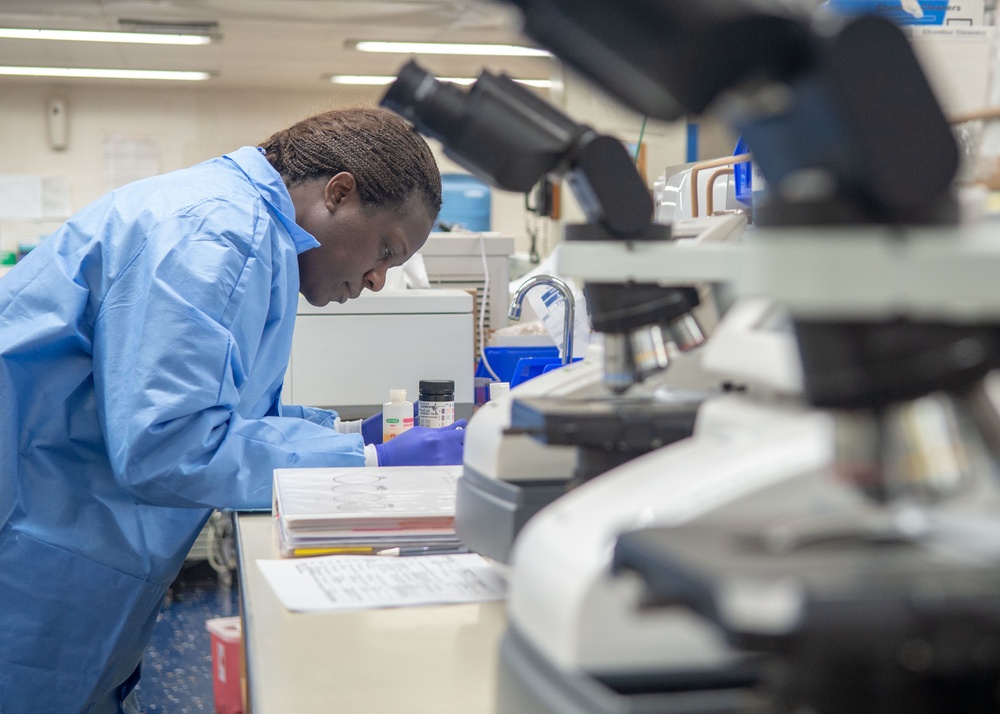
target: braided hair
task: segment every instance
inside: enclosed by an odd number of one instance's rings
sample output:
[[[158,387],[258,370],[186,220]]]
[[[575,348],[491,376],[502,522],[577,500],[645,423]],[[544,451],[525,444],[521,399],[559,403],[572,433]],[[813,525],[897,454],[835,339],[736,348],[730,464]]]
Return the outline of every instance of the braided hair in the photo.
[[[388,110],[361,107],[333,110],[310,117],[274,134],[260,144],[272,166],[278,171],[289,186],[313,179],[327,179],[340,172],[352,173],[356,181],[362,207],[400,210],[414,197],[420,198],[432,219],[436,218],[442,205],[441,180],[438,167],[427,143],[406,121]]]

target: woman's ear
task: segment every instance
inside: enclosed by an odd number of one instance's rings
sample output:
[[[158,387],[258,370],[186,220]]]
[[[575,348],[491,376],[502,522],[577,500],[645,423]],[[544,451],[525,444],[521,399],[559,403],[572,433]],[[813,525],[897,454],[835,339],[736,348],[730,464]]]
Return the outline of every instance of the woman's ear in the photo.
[[[340,172],[333,176],[327,183],[324,188],[324,202],[328,211],[333,212],[343,201],[354,193],[357,188],[355,179],[353,175],[347,172]]]

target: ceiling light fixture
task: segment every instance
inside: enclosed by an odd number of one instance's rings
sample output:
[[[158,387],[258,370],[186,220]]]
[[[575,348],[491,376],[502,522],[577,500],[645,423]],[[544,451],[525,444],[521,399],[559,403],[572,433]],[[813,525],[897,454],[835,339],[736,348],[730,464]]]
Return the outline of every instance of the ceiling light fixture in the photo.
[[[80,78],[133,79],[167,80],[176,81],[197,81],[211,79],[210,72],[194,71],[104,69],[92,68],[31,67],[11,66],[0,66],[0,75],[14,76]]]
[[[204,45],[212,42],[212,36],[205,34],[180,34],[98,31],[56,30],[46,29],[0,28],[0,39],[26,39],[60,41],[72,41],[176,45]]]
[[[332,83],[348,85],[387,85],[396,80],[397,76],[387,75],[333,75],[329,78]],[[547,89],[552,87],[552,80],[544,79],[527,79],[513,78],[514,81],[524,85],[539,88]],[[463,85],[472,85],[478,78],[466,77],[437,77],[440,81]]]
[[[551,57],[551,53],[540,49],[522,46],[499,44],[444,43],[422,42],[357,41],[356,41],[347,41],[347,47],[366,52],[416,54],[495,56]]]

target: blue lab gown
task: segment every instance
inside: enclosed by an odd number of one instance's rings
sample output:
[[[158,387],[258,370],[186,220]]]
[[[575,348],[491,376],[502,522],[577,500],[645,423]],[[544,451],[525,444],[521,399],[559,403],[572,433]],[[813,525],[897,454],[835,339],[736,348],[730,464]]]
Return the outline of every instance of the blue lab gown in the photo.
[[[294,206],[279,176],[256,147],[245,147],[226,156],[120,188],[81,210],[0,281],[0,714],[30,713],[117,712],[133,683],[164,595],[213,509],[269,508],[274,467],[364,465],[362,437],[333,431],[333,412],[281,405],[280,392],[290,350],[298,293],[297,254],[319,244],[294,223]]]

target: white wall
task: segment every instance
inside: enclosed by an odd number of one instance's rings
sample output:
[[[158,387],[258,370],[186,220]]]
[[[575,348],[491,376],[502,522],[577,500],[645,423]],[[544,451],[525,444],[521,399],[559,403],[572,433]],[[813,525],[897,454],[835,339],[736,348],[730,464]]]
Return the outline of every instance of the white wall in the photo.
[[[316,92],[210,88],[202,85],[42,82],[13,79],[0,82],[0,137],[4,137],[0,160],[0,175],[25,175],[64,178],[68,186],[71,213],[115,187],[106,174],[108,141],[136,138],[155,148],[159,172],[182,168],[242,146],[259,142],[271,133],[313,113],[339,106],[376,105],[383,92],[382,88],[331,87],[329,91]],[[624,109],[583,80],[562,73],[556,64],[557,78],[564,85],[548,99],[578,121],[627,141],[637,141],[643,117]],[[685,161],[685,125],[649,121],[642,139],[646,146],[647,182],[649,186],[665,167]],[[496,190],[492,192],[493,230],[515,237],[515,250],[526,253],[529,245],[523,195]],[[53,231],[61,220],[0,222],[0,250],[14,250],[21,240],[30,241]],[[65,100],[68,120],[68,148],[54,151],[48,144],[46,102],[55,96]],[[544,258],[561,238],[561,223],[535,222],[542,237],[538,248]],[[568,190],[562,191],[565,220],[581,220],[582,216]],[[464,170],[444,156],[439,143],[430,141],[443,173]]]
[[[65,178],[68,185],[70,209],[74,212],[112,188],[106,175],[106,142],[139,137],[145,144],[155,147],[160,172],[182,168],[248,144],[256,144],[274,132],[306,116],[338,106],[376,105],[382,93],[382,88],[332,88],[329,92],[217,89],[202,86],[45,83],[15,80],[0,84],[0,137],[4,138],[0,158],[0,174]],[[514,236],[520,244],[525,242],[523,202],[522,196],[494,191],[493,229]],[[0,221],[0,250],[15,250],[19,241],[36,239],[53,231],[61,220]],[[55,96],[65,100],[68,122],[68,148],[54,151],[48,144],[46,102]],[[431,142],[443,171],[461,170],[441,154],[439,144]]]

